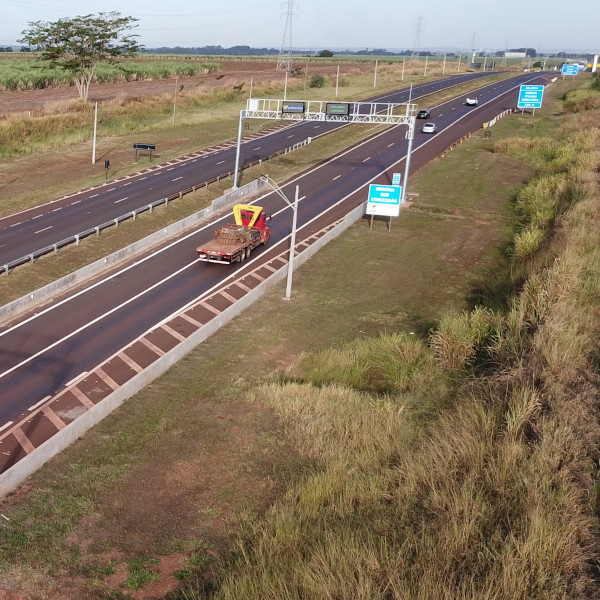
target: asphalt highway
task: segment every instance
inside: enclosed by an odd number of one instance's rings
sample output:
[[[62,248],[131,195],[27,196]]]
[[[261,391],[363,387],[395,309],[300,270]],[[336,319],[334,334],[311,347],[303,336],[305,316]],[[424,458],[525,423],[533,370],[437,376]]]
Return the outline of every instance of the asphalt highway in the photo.
[[[291,210],[277,194],[271,193],[254,201],[272,215],[272,236],[268,246],[254,252],[250,261],[229,267],[202,263],[196,260],[195,248],[212,237],[215,226],[232,218],[228,215],[174,242],[165,248],[24,319],[0,329],[0,431],[27,415],[31,408],[52,397],[74,379],[89,371],[190,303],[212,293],[273,253],[280,252],[288,246],[291,227]],[[370,183],[391,183],[391,172],[402,172],[407,149],[406,126],[384,128],[374,126],[372,137],[282,187],[288,198],[294,198],[295,185],[299,185],[298,243],[307,230],[325,226],[366,200],[366,186]],[[411,161],[411,172],[415,171],[456,141],[506,109],[515,107],[519,85],[535,83],[540,80],[540,75],[527,74],[487,86],[478,91],[479,107],[465,107],[463,96],[432,109],[432,120],[438,124],[438,134],[429,136],[416,130]],[[169,181],[188,169],[196,172],[199,167],[193,163],[181,165],[175,172],[160,168],[163,178],[136,178],[136,186],[151,188],[147,193],[164,193]],[[294,127],[301,130],[300,136],[313,135],[314,122]],[[123,192],[114,188],[103,192],[117,199]],[[99,196],[80,202],[91,207]],[[248,148],[244,156],[250,156],[255,149]],[[126,188],[128,196],[133,188],[133,182]]]
[[[0,219],[0,267],[67,239],[155,202],[234,170],[236,146],[236,141],[230,141],[214,150],[201,152],[155,168],[146,172],[76,193],[34,208]],[[323,123],[308,122],[295,124],[268,134],[242,141],[240,165],[248,164],[271,155],[284,148],[289,147],[310,137],[316,138],[344,126],[337,123]],[[411,101],[415,102],[423,96],[476,79],[488,77],[491,73],[471,73],[413,86]],[[404,103],[409,100],[410,89],[374,96],[366,102]]]

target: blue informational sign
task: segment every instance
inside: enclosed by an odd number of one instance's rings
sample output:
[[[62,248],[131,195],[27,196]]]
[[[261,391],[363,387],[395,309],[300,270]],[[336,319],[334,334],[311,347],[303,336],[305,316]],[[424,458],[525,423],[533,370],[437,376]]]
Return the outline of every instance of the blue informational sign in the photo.
[[[521,85],[518,101],[518,108],[540,108],[542,105],[542,100],[544,88],[544,85]]]
[[[401,178],[401,174],[399,173],[393,173],[392,184],[392,185],[396,186],[400,185]]]
[[[367,206],[366,214],[372,215],[389,216],[398,216],[399,214],[402,186],[371,184],[369,187],[369,196]]]
[[[282,113],[296,113],[303,114],[305,111],[305,102],[299,101],[284,101],[282,105]]]
[[[566,75],[571,75],[576,76],[579,71],[579,66],[576,64],[564,64],[562,67],[561,73],[563,76]]]

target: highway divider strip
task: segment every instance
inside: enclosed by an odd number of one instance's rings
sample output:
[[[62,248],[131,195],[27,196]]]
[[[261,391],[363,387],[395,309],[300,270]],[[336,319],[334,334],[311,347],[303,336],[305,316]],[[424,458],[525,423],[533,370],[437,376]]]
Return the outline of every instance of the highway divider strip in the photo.
[[[117,227],[121,223],[130,219],[135,220],[139,214],[146,212],[152,213],[153,209],[159,206],[168,206],[169,202],[178,199],[190,193],[195,193],[198,189],[207,188],[211,184],[220,182],[225,179],[229,179],[234,175],[234,171],[230,170],[192,186],[178,191],[168,196],[137,208],[112,219],[103,222],[63,239],[38,249],[24,256],[20,257],[2,265],[1,271],[7,274],[13,269],[24,264],[33,262],[40,257],[52,253],[57,253],[59,249],[72,244],[78,245],[84,239],[92,235],[99,235],[101,231],[111,227]],[[312,138],[307,139],[280,150],[265,157],[241,165],[240,170],[252,168],[278,156],[287,154],[309,144]],[[162,168],[166,165],[162,165],[158,168]]]
[[[246,202],[248,198],[257,194],[268,185],[262,179],[257,179],[235,190],[231,190],[212,202],[210,206],[193,214],[115,252],[3,306],[0,309],[0,324],[13,320],[25,312],[31,310],[39,305],[49,301],[57,295],[64,293],[82,284],[110,268],[114,268],[156,247],[194,227],[198,227],[208,221],[215,214],[236,204],[242,199]]]

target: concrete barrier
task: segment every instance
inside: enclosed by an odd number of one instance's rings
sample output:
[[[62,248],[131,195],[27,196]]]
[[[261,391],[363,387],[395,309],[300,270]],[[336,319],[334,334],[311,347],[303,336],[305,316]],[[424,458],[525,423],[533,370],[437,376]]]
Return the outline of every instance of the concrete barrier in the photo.
[[[104,399],[41,445],[33,452],[5,471],[0,477],[0,499],[9,493],[54,456],[65,449],[127,400],[168,370],[172,366],[201,343],[242,312],[278,283],[287,277],[288,266],[284,265],[270,277],[224,311],[154,362]],[[295,268],[302,265],[330,241],[336,238],[366,213],[366,202],[352,211],[337,225],[295,257]]]
[[[59,279],[31,293],[0,307],[0,324],[4,324],[9,320],[13,320],[21,314],[51,300],[54,296],[66,292],[109,269],[114,268],[135,257],[152,249],[192,228],[197,227],[207,221],[216,213],[237,203],[242,199],[246,200],[262,190],[267,184],[261,179],[257,179],[237,189],[229,191],[224,195],[214,200],[210,206],[162,229],[134,243]]]

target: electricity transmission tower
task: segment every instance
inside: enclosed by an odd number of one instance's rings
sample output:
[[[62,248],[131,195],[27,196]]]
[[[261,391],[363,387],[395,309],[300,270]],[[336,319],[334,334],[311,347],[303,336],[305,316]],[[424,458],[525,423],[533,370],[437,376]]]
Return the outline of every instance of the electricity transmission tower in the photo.
[[[294,0],[287,0],[287,8],[284,32],[280,51],[276,68],[279,72],[280,70],[291,71],[292,67],[292,28],[293,6]]]
[[[419,57],[420,51],[420,45],[421,33],[423,25],[423,17],[419,16],[416,21],[415,30],[415,36],[413,50],[411,57],[411,64],[413,61],[415,56]]]

